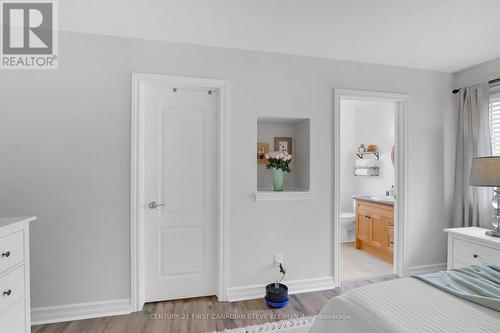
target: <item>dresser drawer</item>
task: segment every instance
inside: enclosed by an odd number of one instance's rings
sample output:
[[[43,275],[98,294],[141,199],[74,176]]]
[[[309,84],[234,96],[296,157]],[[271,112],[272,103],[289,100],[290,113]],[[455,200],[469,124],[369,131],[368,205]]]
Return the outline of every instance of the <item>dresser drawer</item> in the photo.
[[[14,306],[3,313],[0,313],[0,324],[1,332],[16,333],[27,333],[26,316],[25,310],[26,312],[25,300],[23,299]]]
[[[0,274],[16,265],[20,263],[24,260],[24,233],[21,229],[21,231],[16,232],[0,238]]]
[[[465,266],[477,263],[483,262],[496,263],[500,263],[500,251],[496,249],[491,248],[473,243],[460,239],[455,238],[453,241],[453,267],[456,268],[459,266]]]
[[[25,292],[25,276],[24,265],[0,277],[0,313],[13,304],[18,300],[24,296]]]

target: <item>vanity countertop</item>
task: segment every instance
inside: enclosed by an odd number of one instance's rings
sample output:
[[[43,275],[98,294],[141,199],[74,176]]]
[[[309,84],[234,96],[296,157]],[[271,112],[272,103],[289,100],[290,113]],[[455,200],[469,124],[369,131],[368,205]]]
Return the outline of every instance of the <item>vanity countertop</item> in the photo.
[[[384,196],[379,196],[361,195],[352,195],[353,199],[371,202],[373,203],[394,206],[394,200],[384,198],[386,197]]]

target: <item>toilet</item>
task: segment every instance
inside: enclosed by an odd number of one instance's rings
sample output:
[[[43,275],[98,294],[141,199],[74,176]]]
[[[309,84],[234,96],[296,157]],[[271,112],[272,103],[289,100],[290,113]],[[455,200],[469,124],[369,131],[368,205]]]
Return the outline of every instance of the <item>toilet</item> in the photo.
[[[341,212],[341,242],[343,243],[350,242],[354,242],[355,240],[355,215],[354,213],[346,212]]]

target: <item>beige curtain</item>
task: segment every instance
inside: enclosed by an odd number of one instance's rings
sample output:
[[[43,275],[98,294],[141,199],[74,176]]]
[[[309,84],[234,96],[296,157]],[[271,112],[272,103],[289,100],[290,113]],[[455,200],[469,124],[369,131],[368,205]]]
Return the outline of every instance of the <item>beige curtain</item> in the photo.
[[[471,161],[473,157],[485,156],[491,156],[491,147],[489,125],[489,109],[488,107],[489,89],[488,83],[460,89],[459,95],[457,140],[456,145],[455,188],[455,197],[454,202],[452,227],[464,227],[477,226],[490,227],[489,221],[492,214],[490,200],[492,191],[488,188],[484,188],[474,187],[469,185],[469,180],[471,165]]]

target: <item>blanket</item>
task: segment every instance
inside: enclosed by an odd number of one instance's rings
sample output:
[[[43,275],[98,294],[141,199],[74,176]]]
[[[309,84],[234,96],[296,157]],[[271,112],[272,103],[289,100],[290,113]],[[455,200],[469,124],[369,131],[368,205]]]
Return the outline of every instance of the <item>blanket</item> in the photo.
[[[442,271],[435,273],[431,273],[415,276],[414,277],[446,292],[463,299],[495,310],[500,312],[500,264],[494,264],[482,263],[462,268],[454,269],[447,271]]]

